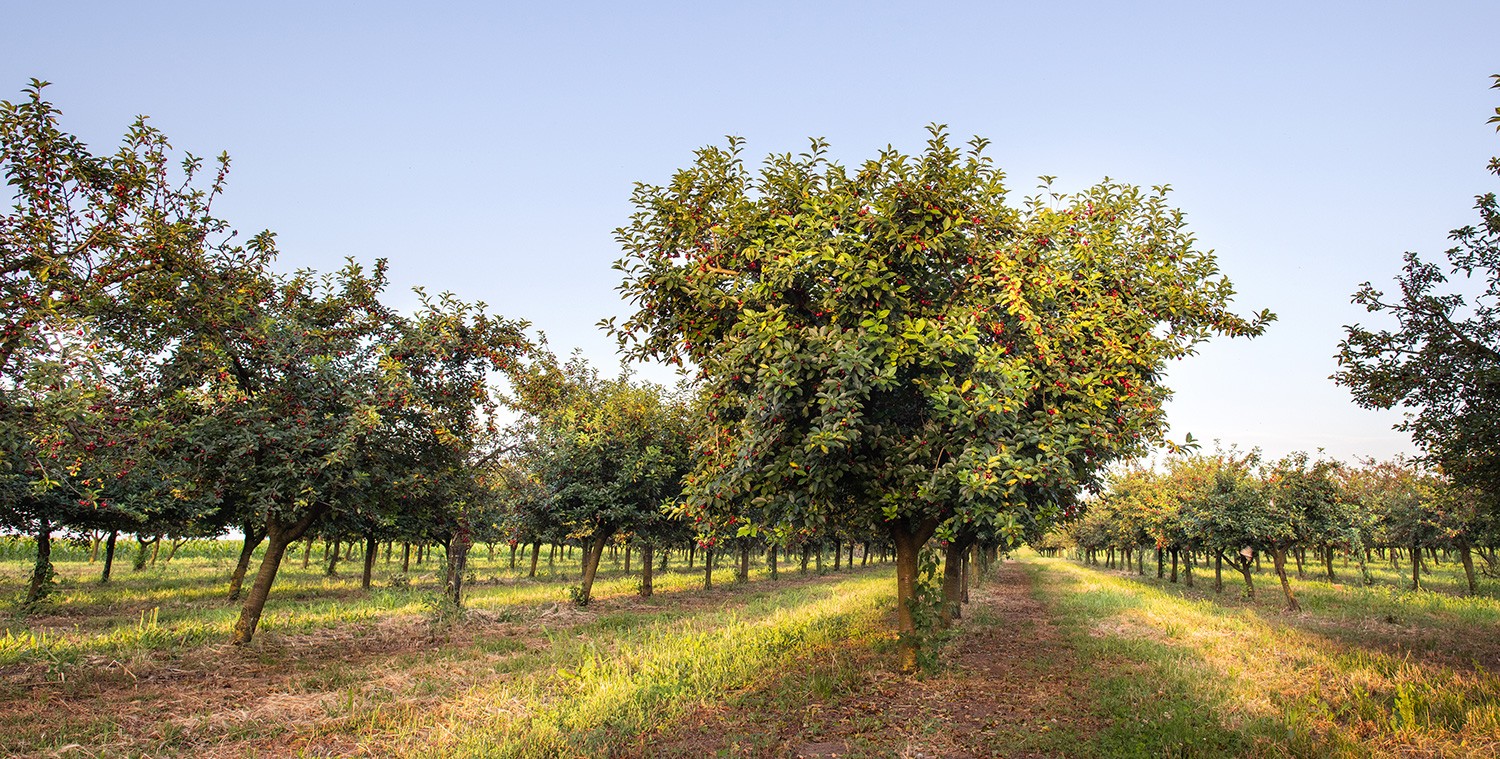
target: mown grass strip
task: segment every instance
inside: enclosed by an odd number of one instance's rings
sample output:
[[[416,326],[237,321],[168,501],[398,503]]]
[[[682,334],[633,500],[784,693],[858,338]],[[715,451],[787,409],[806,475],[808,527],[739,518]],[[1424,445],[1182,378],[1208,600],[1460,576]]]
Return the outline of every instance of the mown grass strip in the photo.
[[[477,688],[450,708],[453,718],[400,748],[409,755],[428,756],[566,757],[602,755],[670,722],[695,705],[721,699],[728,690],[743,687],[774,674],[779,666],[880,626],[891,605],[891,573],[885,569],[823,584],[760,591],[730,608],[662,619],[657,612],[636,613],[639,619],[626,620],[618,614],[551,639],[542,673]]]

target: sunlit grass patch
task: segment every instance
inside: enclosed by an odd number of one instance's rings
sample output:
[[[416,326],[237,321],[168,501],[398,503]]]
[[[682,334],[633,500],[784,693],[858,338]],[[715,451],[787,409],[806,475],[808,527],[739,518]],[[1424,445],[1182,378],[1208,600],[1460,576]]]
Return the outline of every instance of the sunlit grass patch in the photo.
[[[1049,601],[1080,637],[1080,645],[1102,661],[1124,662],[1123,670],[1102,676],[1099,686],[1103,709],[1115,718],[1108,737],[1117,753],[1143,755],[1161,752],[1208,754],[1381,755],[1485,756],[1500,752],[1500,679],[1480,668],[1456,668],[1366,649],[1297,628],[1255,606],[1221,606],[1208,599],[1183,597],[1177,589],[1096,571],[1058,559],[1026,558],[1042,579]],[[1467,624],[1488,619],[1495,601],[1430,594],[1410,594],[1383,588],[1340,588],[1325,583],[1304,593],[1304,615],[1394,613]],[[1206,715],[1200,724],[1184,724],[1184,708]],[[1344,604],[1324,604],[1323,594],[1342,595]]]
[[[820,585],[805,585],[756,593],[733,607],[665,617],[656,612],[612,615],[549,637],[538,676],[506,679],[475,689],[449,709],[456,717],[424,736],[432,744],[412,742],[405,747],[408,753],[503,756],[589,756],[605,754],[609,746],[669,722],[693,705],[720,698],[726,689],[741,687],[775,674],[778,665],[879,627],[889,606],[890,573],[879,571]]]

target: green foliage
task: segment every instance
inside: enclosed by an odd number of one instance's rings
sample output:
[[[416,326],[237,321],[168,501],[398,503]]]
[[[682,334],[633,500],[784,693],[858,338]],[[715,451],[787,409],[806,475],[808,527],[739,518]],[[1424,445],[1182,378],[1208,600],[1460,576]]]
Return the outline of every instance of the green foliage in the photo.
[[[1348,327],[1338,355],[1339,369],[1333,379],[1349,388],[1358,404],[1370,408],[1404,408],[1407,413],[1397,429],[1409,432],[1431,462],[1461,486],[1472,487],[1485,496],[1489,510],[1500,510],[1500,393],[1500,277],[1500,209],[1493,191],[1475,197],[1480,222],[1449,232],[1455,246],[1445,251],[1446,264],[1433,263],[1412,252],[1405,253],[1403,270],[1397,278],[1398,293],[1390,297],[1369,282],[1363,283],[1352,299],[1369,311],[1394,320],[1394,327],[1370,328],[1357,324]],[[1500,157],[1489,161],[1489,173],[1500,178]],[[1450,275],[1463,281],[1449,283]]]

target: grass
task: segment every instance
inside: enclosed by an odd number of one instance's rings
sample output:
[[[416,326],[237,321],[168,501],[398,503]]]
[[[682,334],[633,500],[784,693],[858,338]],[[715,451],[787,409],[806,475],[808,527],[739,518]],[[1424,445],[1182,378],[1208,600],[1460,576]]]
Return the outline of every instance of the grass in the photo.
[[[1493,638],[1500,607],[1496,600],[1298,581],[1303,614],[1280,614],[1278,587],[1254,603],[1206,598],[1201,576],[1196,590],[1131,575],[1103,572],[1063,560],[1026,557],[1046,601],[1080,650],[1093,662],[1095,703],[1111,726],[1097,738],[1099,754],[1115,756],[1491,756],[1500,751],[1500,678],[1482,668],[1369,644],[1371,636],[1353,622],[1397,615],[1438,639]]]
[[[270,747],[316,754],[591,755],[625,744],[690,708],[765,675],[789,659],[810,657],[833,641],[872,632],[890,607],[890,566],[820,576],[782,569],[782,582],[769,582],[762,567],[753,568],[748,584],[734,584],[730,556],[715,572],[715,590],[703,592],[701,559],[690,572],[679,559],[655,575],[655,597],[637,598],[637,573],[606,557],[587,610],[567,604],[567,586],[578,582],[577,558],[541,562],[537,579],[524,578],[525,560],[512,572],[504,550],[491,560],[482,548],[471,556],[467,620],[451,626],[433,626],[439,562],[413,565],[408,584],[394,583],[400,564],[377,561],[374,589],[359,589],[359,562],[342,563],[339,576],[326,578],[318,562],[304,570],[295,555],[284,564],[254,645],[239,650],[223,645],[239,608],[221,599],[235,550],[184,550],[170,563],[133,573],[123,551],[112,584],[99,586],[86,555],[58,563],[60,588],[42,615],[23,615],[13,602],[29,569],[29,558],[14,556],[0,565],[0,595],[8,595],[0,658],[0,754],[53,751],[80,755],[254,753]],[[48,699],[70,705],[63,715],[46,706]]]

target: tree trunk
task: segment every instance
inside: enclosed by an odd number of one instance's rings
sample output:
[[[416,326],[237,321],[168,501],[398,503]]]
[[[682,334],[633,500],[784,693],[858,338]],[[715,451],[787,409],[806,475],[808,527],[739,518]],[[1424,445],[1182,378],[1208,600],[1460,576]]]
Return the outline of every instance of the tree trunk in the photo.
[[[833,571],[838,572],[841,566],[842,550],[841,544],[837,541],[834,542],[833,559]]]
[[[690,571],[694,568],[696,556],[696,544],[691,544],[688,549],[688,556],[687,567]]]
[[[509,547],[509,570],[514,571],[516,567],[517,542],[512,542]]]
[[[1165,575],[1165,555],[1162,548],[1158,547],[1156,550],[1157,570],[1157,579],[1162,579]]]
[[[445,590],[455,609],[463,609],[462,589],[467,571],[467,559],[473,544],[472,533],[466,516],[461,515],[455,532],[445,546],[446,576]]]
[[[902,521],[888,522],[888,530],[896,549],[898,634],[900,665],[903,672],[916,672],[920,642],[913,606],[917,603],[918,561],[921,548],[936,529],[936,520],[928,519],[913,527]]]
[[[704,590],[708,590],[712,588],[712,576],[715,554],[713,548],[706,548],[704,556],[704,579],[703,586]]]
[[[168,555],[164,560],[164,563],[170,563],[180,546],[186,543],[188,539],[182,538],[184,539],[173,539]]]
[[[938,621],[940,626],[946,628],[950,622],[961,618],[962,592],[963,557],[968,549],[970,540],[953,540],[944,547],[942,588],[943,608]]]
[[[1253,559],[1239,554],[1235,563],[1242,575],[1243,580],[1245,584],[1245,591],[1247,599],[1251,600],[1255,600],[1255,588],[1253,582],[1252,573]]]
[[[137,533],[136,537],[137,543],[137,550],[132,562],[132,571],[141,571],[145,569],[148,559],[147,550],[153,541],[145,538],[141,535]]]
[[[1171,558],[1171,566],[1170,583],[1178,583],[1178,549],[1173,548],[1170,550]]]
[[[50,593],[54,572],[51,560],[51,538],[52,526],[50,520],[44,517],[39,520],[36,535],[36,555],[25,601],[26,606],[33,606],[37,604]]]
[[[1420,546],[1414,545],[1411,550],[1412,580],[1412,590],[1420,590],[1420,571],[1422,562],[1422,558]]]
[[[310,559],[313,549],[314,541],[312,537],[308,537],[304,542],[304,550],[302,560],[302,568],[305,569],[309,568]]]
[[[231,635],[231,643],[237,645],[249,644],[252,640],[278,570],[288,545],[300,537],[323,513],[323,509],[319,508],[307,513],[297,522],[287,527],[269,516],[266,533],[268,544],[257,574],[243,605],[242,610]]]
[[[378,542],[373,533],[366,536],[366,541],[362,575],[361,582],[361,587],[366,590],[370,589],[372,582],[373,567],[378,553]]]
[[[863,541],[861,545],[861,567],[867,566],[869,561],[870,549],[869,541]]]
[[[402,562],[402,567],[401,571],[403,575],[408,574],[410,570],[411,550],[411,543],[408,541],[403,541]]]
[[[591,599],[591,591],[602,555],[606,544],[614,534],[614,529],[601,527],[594,537],[585,556],[581,584],[578,601],[579,605],[586,605]]]
[[[540,540],[532,543],[531,559],[528,577],[535,579],[539,561],[539,555],[541,544]],[[585,553],[585,565],[584,570],[587,571],[587,566],[589,554]],[[594,564],[597,570],[597,559]]]
[[[1215,594],[1221,594],[1223,589],[1222,573],[1223,555],[1222,549],[1215,552]]]
[[[1334,550],[1332,546],[1324,547],[1325,561],[1324,561],[1327,578],[1330,583],[1338,582],[1334,571],[1333,562],[1333,558]]]
[[[806,573],[811,556],[812,549],[810,545],[805,545],[802,550],[800,566],[800,573]]]
[[[1467,542],[1463,542],[1459,546],[1460,557],[1466,576],[1468,588],[1468,593],[1471,597],[1477,595],[1477,585],[1471,548]]]
[[[624,552],[624,573],[628,575],[631,570],[631,557],[632,546],[627,542]]]
[[[962,554],[960,571],[961,581],[960,601],[962,605],[970,602],[969,591],[970,558],[973,551],[966,551]]]
[[[641,556],[641,584],[639,596],[643,598],[650,598],[653,590],[654,548],[649,542],[642,545]]]
[[[100,582],[102,584],[109,582],[116,545],[118,530],[112,530],[105,542],[105,557]]]
[[[1186,587],[1194,587],[1193,576],[1194,562],[1193,551],[1190,550],[1184,553],[1184,580]]]
[[[746,583],[749,579],[750,560],[751,548],[749,539],[741,539],[740,548],[739,564],[736,576],[736,583]]]
[[[1285,570],[1286,556],[1287,550],[1283,547],[1272,548],[1274,566],[1282,587],[1286,601],[1286,610],[1294,612],[1300,611],[1300,605],[1295,598]]]
[[[242,591],[243,581],[247,573],[254,551],[265,537],[264,529],[253,527],[247,523],[244,527],[244,538],[241,551],[234,571],[230,579],[227,600],[234,601],[238,599]]]
[[[1304,549],[1299,546],[1292,551],[1297,569],[1299,580],[1306,580],[1304,568]]]
[[[777,580],[778,576],[778,550],[776,545],[769,545],[767,551],[767,563],[769,578],[773,581]]]

